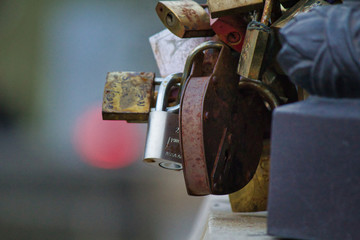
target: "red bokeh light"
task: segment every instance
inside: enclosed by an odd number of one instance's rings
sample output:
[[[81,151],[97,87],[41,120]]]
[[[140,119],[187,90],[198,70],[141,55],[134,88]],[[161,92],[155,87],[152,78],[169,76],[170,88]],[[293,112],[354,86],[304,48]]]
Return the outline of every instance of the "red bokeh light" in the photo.
[[[102,120],[101,107],[93,107],[84,113],[77,119],[74,131],[74,145],[76,150],[85,161],[96,167],[110,169],[122,168],[127,166],[139,159],[142,149],[143,134],[140,128],[137,124],[129,124],[125,121],[120,121]]]

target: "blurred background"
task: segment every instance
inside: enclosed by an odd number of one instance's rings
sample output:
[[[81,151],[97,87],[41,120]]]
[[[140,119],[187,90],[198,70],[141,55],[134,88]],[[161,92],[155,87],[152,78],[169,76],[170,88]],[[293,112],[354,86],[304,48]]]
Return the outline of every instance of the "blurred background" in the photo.
[[[4,239],[187,239],[192,229],[202,198],[187,196],[182,172],[172,172],[145,165],[142,160],[147,124],[126,125],[122,122],[106,122],[101,120],[101,105],[106,73],[112,71],[141,71],[158,72],[148,38],[164,28],[155,12],[156,0],[138,0],[134,1],[118,0],[51,0],[1,0],[0,6],[0,237]]]

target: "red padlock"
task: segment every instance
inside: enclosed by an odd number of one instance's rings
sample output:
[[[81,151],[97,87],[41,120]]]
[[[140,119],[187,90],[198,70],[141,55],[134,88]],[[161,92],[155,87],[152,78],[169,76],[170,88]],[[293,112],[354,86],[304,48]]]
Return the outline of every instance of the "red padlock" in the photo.
[[[210,18],[210,24],[212,28],[217,35],[220,39],[222,41],[232,48],[237,52],[241,52],[245,36],[247,25],[246,17],[237,15],[238,16],[226,16],[214,19]]]

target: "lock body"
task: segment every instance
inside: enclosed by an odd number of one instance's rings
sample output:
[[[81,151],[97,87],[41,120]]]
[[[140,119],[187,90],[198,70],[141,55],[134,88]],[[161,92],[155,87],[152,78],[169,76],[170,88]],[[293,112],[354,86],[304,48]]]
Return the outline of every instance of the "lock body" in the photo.
[[[243,188],[235,193],[229,194],[230,203],[233,212],[244,212],[265,211],[267,208],[267,204],[269,184],[269,178],[270,156],[270,143],[268,140],[263,143],[263,149],[258,166],[256,170],[255,174],[248,184]]]
[[[176,74],[172,74],[165,78],[160,85],[156,103],[155,110],[151,111],[149,115],[149,121],[144,156],[144,161],[153,165],[158,165],[161,167],[172,170],[182,170],[182,158],[180,150],[179,133],[179,115],[175,113],[168,111],[168,100],[173,86],[180,82],[182,74],[178,73]]]
[[[209,75],[203,75],[194,69],[191,75],[185,83],[181,100],[180,115],[180,139],[183,158],[184,177],[187,189],[189,195],[228,194],[236,191],[242,188],[250,181],[256,170],[261,155],[264,124],[263,111],[267,111],[262,98],[239,94],[238,79],[236,71],[237,58],[228,47],[221,43],[213,46],[220,47],[220,52],[213,70]]]
[[[156,11],[160,19],[163,23],[172,33],[181,38],[203,37],[212,36],[214,35],[214,33],[210,26],[210,17],[201,5],[194,1],[160,1],[156,7]]]
[[[179,135],[179,131],[178,114],[168,112],[164,111],[154,111],[150,112],[148,128],[145,150],[144,157],[144,161],[148,163],[155,164],[167,169],[176,170],[182,170],[182,159],[180,150]]]
[[[212,27],[214,31],[220,39],[220,40],[224,42],[233,49],[238,52],[241,52],[243,45],[245,37],[247,22],[244,16],[225,16],[220,18],[212,19],[210,21],[211,27]]]
[[[109,72],[107,75],[104,91],[102,109],[103,120],[125,120],[129,122],[137,122],[142,123],[147,122],[150,110],[153,100],[155,74],[150,72]]]
[[[232,15],[240,13],[246,13],[253,10],[260,9],[263,7],[264,1],[262,0],[207,0],[208,4],[211,15],[212,18],[216,18],[228,15]]]
[[[267,45],[269,38],[269,34],[268,32],[256,29],[248,29],[246,32],[245,38],[238,66],[238,71],[237,69],[238,74],[244,77],[252,79],[259,79],[265,52],[267,47]]]
[[[250,22],[247,28],[244,44],[240,57],[237,72],[241,76],[246,78],[255,79],[260,79],[264,56],[267,48],[267,45],[270,33],[270,28],[267,26],[269,22],[274,4],[274,0],[266,0],[265,2],[261,20],[260,22],[254,21]]]

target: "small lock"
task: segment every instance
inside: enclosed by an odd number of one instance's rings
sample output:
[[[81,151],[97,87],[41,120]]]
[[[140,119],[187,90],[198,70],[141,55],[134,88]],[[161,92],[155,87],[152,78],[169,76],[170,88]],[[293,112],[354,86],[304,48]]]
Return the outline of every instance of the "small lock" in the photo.
[[[250,22],[247,28],[243,47],[241,53],[239,61],[237,73],[241,76],[246,78],[255,79],[259,79],[261,78],[260,74],[262,67],[264,57],[267,47],[267,42],[268,42],[271,29],[267,26],[270,18],[274,2],[274,0],[266,0],[265,3],[262,16],[260,22],[254,21]]]
[[[180,149],[179,132],[179,115],[173,112],[167,111],[167,103],[171,88],[181,81],[182,74],[180,73],[170,75],[162,81],[159,90],[155,110],[150,112],[144,157],[144,161],[151,164],[158,165],[166,169],[173,170],[182,170],[182,158]]]
[[[246,13],[253,10],[258,10],[262,8],[265,1],[261,0],[207,0],[210,13],[212,18],[216,18],[224,16],[237,14],[240,13]]]
[[[245,16],[225,16],[220,18],[212,19],[211,17],[210,24],[214,31],[220,39],[222,41],[237,52],[241,52],[245,37],[245,35],[247,23]]]
[[[153,99],[155,74],[150,72],[109,72],[107,75],[104,91],[102,109],[102,115],[104,120],[125,120],[131,122],[147,122]]]
[[[201,5],[194,1],[160,1],[156,7],[156,11],[160,19],[163,23],[172,33],[181,38],[203,37],[212,36],[215,34],[210,26],[210,18],[208,14],[205,10]]]

